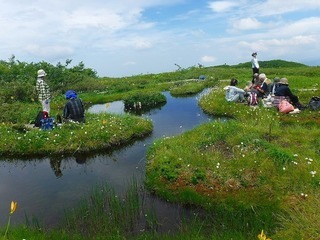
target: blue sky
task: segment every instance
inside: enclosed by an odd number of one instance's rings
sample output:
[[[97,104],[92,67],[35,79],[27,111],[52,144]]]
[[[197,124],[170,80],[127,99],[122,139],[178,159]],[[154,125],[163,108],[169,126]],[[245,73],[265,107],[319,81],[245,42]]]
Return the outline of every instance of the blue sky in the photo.
[[[149,73],[157,73],[177,70],[177,65],[186,68],[200,64],[204,66],[213,66],[223,64],[231,65],[251,61],[251,52],[258,52],[258,59],[262,61],[276,59],[299,62],[309,65],[320,65],[320,0],[269,0],[265,1],[242,0],[216,1],[194,0],[63,0],[48,1],[44,0],[0,0],[0,59],[7,60],[13,55],[20,61],[35,62],[45,61],[54,64],[71,59],[73,64],[84,62],[85,66],[96,70],[99,76],[118,77]]]

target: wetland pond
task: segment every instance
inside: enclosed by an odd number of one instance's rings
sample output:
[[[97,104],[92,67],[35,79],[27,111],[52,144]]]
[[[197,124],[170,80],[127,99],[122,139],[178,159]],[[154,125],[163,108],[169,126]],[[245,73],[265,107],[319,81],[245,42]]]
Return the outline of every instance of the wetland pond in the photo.
[[[147,137],[108,153],[100,153],[95,155],[72,157],[67,157],[59,159],[51,159],[51,158],[11,160],[1,159],[0,164],[0,223],[3,227],[6,223],[11,201],[18,201],[18,208],[12,219],[12,224],[26,223],[26,214],[30,220],[33,216],[46,226],[54,226],[64,219],[65,210],[76,207],[80,200],[88,196],[94,186],[102,183],[106,183],[117,191],[123,191],[133,177],[142,183],[145,173],[145,167],[146,151],[155,139],[177,135],[192,129],[200,124],[217,119],[204,113],[198,105],[198,100],[205,92],[189,97],[172,97],[168,92],[164,92],[168,102],[160,108],[152,110],[140,116],[152,120],[154,127],[153,132]],[[184,208],[176,204],[171,204],[146,194],[156,209],[157,217],[165,220],[168,226],[172,226]],[[122,100],[108,104],[99,104],[91,106],[87,111],[94,113],[107,112],[119,114],[124,114],[124,105]]]

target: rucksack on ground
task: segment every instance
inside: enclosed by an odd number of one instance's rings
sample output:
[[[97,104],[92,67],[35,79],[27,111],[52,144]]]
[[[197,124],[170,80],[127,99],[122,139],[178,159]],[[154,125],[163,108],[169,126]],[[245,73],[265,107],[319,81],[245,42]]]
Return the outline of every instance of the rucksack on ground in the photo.
[[[52,130],[53,128],[54,119],[49,117],[50,118],[45,118],[40,121],[42,122],[41,129],[44,130]]]
[[[308,105],[310,109],[314,111],[319,110],[320,110],[320,97],[316,96],[315,96],[311,98]]]
[[[258,97],[256,93],[255,92],[251,92],[248,97],[247,99],[248,105],[253,106],[259,105],[258,104]]]
[[[34,127],[36,127],[44,129],[52,129],[53,127],[53,119],[49,117],[48,112],[44,111],[39,111],[39,112],[36,117],[34,124]]]
[[[35,119],[34,126],[35,127],[39,127],[39,129],[42,125],[42,124],[41,120],[45,118],[46,117],[48,117],[48,113],[44,111],[39,111]]]

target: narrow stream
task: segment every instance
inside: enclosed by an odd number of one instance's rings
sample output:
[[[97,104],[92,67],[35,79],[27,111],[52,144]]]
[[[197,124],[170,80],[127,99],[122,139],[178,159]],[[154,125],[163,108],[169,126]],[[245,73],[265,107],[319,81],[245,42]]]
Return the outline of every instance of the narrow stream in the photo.
[[[158,109],[154,109],[141,116],[153,120],[154,130],[151,135],[144,139],[107,154],[101,154],[90,156],[81,156],[58,159],[44,158],[40,159],[8,161],[4,159],[0,161],[0,223],[1,227],[6,223],[11,201],[18,201],[18,209],[12,218],[12,224],[25,223],[25,214],[30,218],[33,216],[47,226],[53,226],[63,219],[65,210],[75,206],[80,200],[86,196],[96,184],[106,182],[117,191],[121,191],[133,177],[143,180],[145,172],[145,157],[147,148],[152,144],[155,139],[165,137],[177,135],[191,129],[200,124],[214,119],[203,112],[198,105],[198,100],[202,93],[191,97],[175,98],[166,92],[167,104]],[[159,213],[168,225],[172,224],[179,215],[181,207],[155,198],[154,200],[156,208],[160,209]],[[89,107],[88,112],[97,113],[105,111],[118,114],[123,114],[123,103],[121,101],[108,104],[100,104]]]

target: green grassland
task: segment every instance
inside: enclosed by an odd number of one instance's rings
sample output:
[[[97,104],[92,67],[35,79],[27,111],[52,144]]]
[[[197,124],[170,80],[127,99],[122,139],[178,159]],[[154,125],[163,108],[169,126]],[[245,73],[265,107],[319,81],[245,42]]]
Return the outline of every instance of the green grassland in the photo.
[[[170,91],[174,95],[192,94],[206,88],[212,88],[211,92],[200,99],[199,105],[205,111],[218,117],[229,117],[228,121],[214,121],[202,125],[179,136],[157,140],[148,151],[146,167],[146,186],[150,193],[169,201],[202,208],[206,213],[204,219],[197,216],[190,222],[181,223],[180,231],[173,234],[158,234],[154,225],[157,219],[148,219],[149,231],[138,234],[130,234],[131,223],[135,221],[142,211],[137,205],[137,187],[128,193],[126,202],[119,202],[110,190],[101,192],[95,191],[73,214],[69,213],[61,227],[49,230],[28,225],[9,229],[9,239],[205,239],[256,239],[262,229],[273,239],[320,239],[320,224],[318,216],[320,189],[320,115],[319,111],[305,110],[298,114],[291,115],[278,113],[276,109],[260,107],[252,108],[244,104],[225,102],[223,89],[231,78],[237,78],[241,88],[251,79],[251,69],[248,63],[231,66],[226,65],[213,67],[192,67],[174,72],[140,75],[121,78],[98,78],[93,71],[80,64],[72,69],[65,65],[53,66],[45,63],[31,64],[21,63],[13,59],[9,62],[2,62],[0,69],[1,92],[0,103],[0,126],[1,138],[6,140],[0,143],[0,151],[2,155],[19,156],[37,154],[44,152],[53,154],[70,153],[77,151],[92,151],[125,143],[137,137],[142,137],[152,131],[152,125],[149,121],[129,115],[95,114],[87,114],[87,124],[64,125],[51,131],[43,131],[26,129],[24,124],[32,122],[40,107],[33,89],[35,81],[30,74],[25,73],[24,69],[36,72],[37,67],[47,68],[53,93],[52,106],[52,116],[61,112],[65,101],[63,94],[66,89],[75,89],[87,105],[109,102],[115,100],[144,101],[135,97],[139,94],[149,100],[150,93],[157,95],[163,91]],[[320,96],[320,68],[278,60],[261,62],[261,70],[271,79],[276,76],[288,78],[291,90],[299,97],[302,103],[307,104],[312,96]],[[200,75],[206,76],[205,80],[198,80]],[[9,69],[15,69],[15,74],[11,73]]]
[[[202,98],[198,104],[208,113],[223,117],[230,117],[229,122],[215,121],[202,125],[195,129],[179,136],[157,140],[148,153],[146,184],[149,190],[169,201],[174,201],[192,205],[202,206],[209,211],[214,211],[224,224],[238,230],[248,239],[253,239],[254,233],[261,229],[266,229],[273,239],[318,239],[320,235],[320,221],[315,218],[320,191],[320,139],[320,112],[307,110],[295,115],[281,114],[275,109],[262,107],[254,108],[241,103],[225,102],[223,86],[228,85],[228,81],[220,81],[218,85],[207,95]],[[319,96],[319,75],[315,74],[320,69],[309,69],[304,67],[296,69],[265,69],[265,73],[272,78],[276,76],[288,77],[291,90],[299,96],[301,101],[306,104],[312,96]],[[245,81],[241,81],[240,85],[244,87]]]

